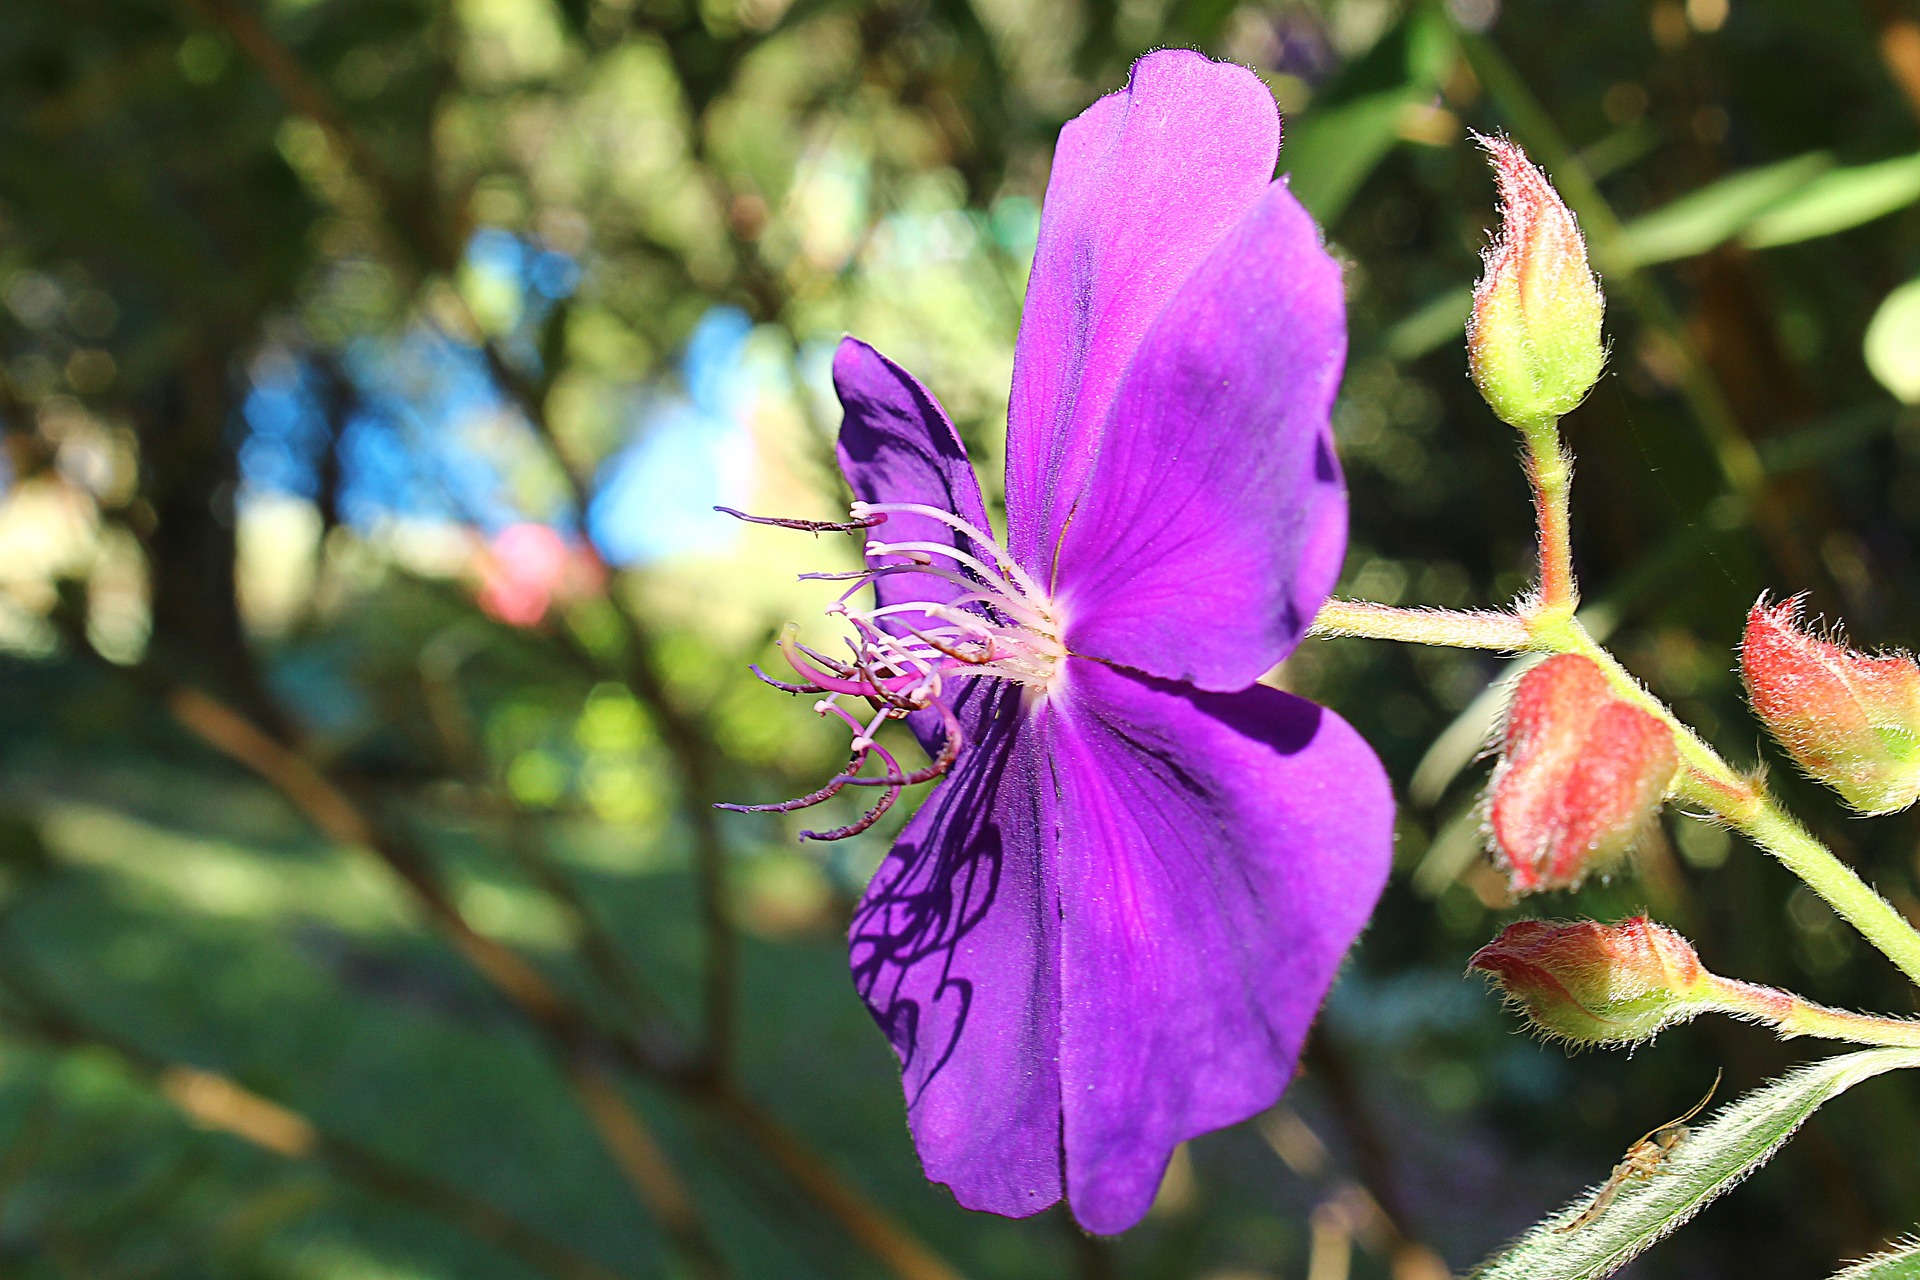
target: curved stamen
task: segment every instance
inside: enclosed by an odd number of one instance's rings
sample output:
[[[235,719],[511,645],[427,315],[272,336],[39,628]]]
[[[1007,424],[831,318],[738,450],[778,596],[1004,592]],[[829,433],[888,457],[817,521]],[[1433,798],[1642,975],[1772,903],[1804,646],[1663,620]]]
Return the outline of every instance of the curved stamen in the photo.
[[[856,821],[830,830],[801,832],[802,840],[838,840],[869,830],[894,805],[905,787],[932,782],[951,770],[965,747],[966,735],[946,688],[951,680],[1004,679],[1027,687],[1051,688],[1067,653],[1053,603],[991,535],[953,514],[924,504],[854,504],[849,523],[760,518],[720,507],[740,519],[816,533],[871,530],[893,513],[929,517],[979,548],[979,555],[940,541],[883,542],[870,536],[864,552],[870,560],[889,556],[893,563],[870,563],[862,570],[802,574],[800,578],[848,584],[827,612],[846,618],[854,634],[844,637],[849,657],[836,657],[801,643],[791,628],[777,643],[799,682],[775,680],[754,666],[755,676],[788,693],[819,695],[813,710],[844,722],[853,737],[848,765],[813,793],[775,804],[718,806],[736,812],[787,812],[824,803],[848,787],[880,788],[879,798]],[[875,738],[886,724],[928,709],[938,710],[943,738],[924,767],[908,772]],[[861,609],[853,598],[884,578],[914,573],[962,588],[951,600],[908,600]],[[857,697],[872,711],[858,717],[840,701]],[[881,764],[877,775],[861,775],[870,757]]]
[[[1002,571],[1012,577],[1026,595],[1035,599],[1045,599],[1045,593],[1038,584],[1011,556],[1007,555],[991,533],[977,528],[957,515],[928,505],[912,503],[871,503],[854,502],[849,511],[856,519],[890,513],[919,515],[942,523],[973,540],[976,546],[988,551],[1003,566]]]
[[[941,711],[944,721],[945,737],[940,750],[925,767],[911,773],[890,777],[847,777],[845,784],[858,786],[915,785],[930,781],[946,773],[957,759],[965,741],[964,731],[957,717],[945,702],[936,700],[931,705]]]
[[[857,750],[845,771],[836,775],[821,788],[807,795],[782,802],[750,805],[731,803],[715,803],[715,808],[731,812],[749,813],[772,812],[788,812],[817,805],[829,799],[854,780],[854,772],[863,765],[867,754],[866,750]]]
[[[862,756],[869,750],[880,758],[885,768],[883,778],[872,780],[874,785],[883,785],[886,789],[873,806],[854,823],[822,832],[803,830],[799,837],[801,841],[812,840],[829,841],[847,838],[870,829],[896,802],[905,785],[897,760],[883,748],[870,742],[857,749]],[[837,707],[833,709],[851,723],[858,725],[845,711]],[[846,785],[861,784],[862,780],[846,774]]]
[[[887,555],[904,555],[919,552],[930,556],[945,555],[973,570],[992,585],[1002,589],[1011,597],[1026,600],[1026,592],[1014,583],[980,559],[956,547],[936,542],[915,542],[891,543],[869,539],[863,552],[869,557]]]
[[[756,664],[750,664],[749,671],[765,683],[777,689],[793,694],[811,694],[827,692],[816,685],[810,684],[797,684],[783,681],[770,677]]]
[[[749,523],[779,527],[818,534],[825,532],[855,532],[873,528],[885,522],[887,516],[883,513],[864,514],[855,513],[853,519],[843,522],[822,521],[792,518],[756,516],[726,506],[714,506],[713,510]]]

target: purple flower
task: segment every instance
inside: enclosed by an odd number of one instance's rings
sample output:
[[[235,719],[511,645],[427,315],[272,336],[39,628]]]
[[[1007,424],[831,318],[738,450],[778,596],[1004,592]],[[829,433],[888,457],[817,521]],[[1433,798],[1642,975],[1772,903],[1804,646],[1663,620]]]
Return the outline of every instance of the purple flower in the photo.
[[[789,645],[804,685],[855,732],[851,767],[797,807],[855,785],[883,789],[865,828],[905,785],[948,774],[905,829],[861,901],[849,937],[854,981],[901,1060],[909,1121],[926,1172],[970,1208],[1024,1217],[1067,1197],[1080,1224],[1097,1233],[1122,1232],[1144,1215],[1177,1143],[1263,1111],[1283,1092],[1318,1004],[1382,889],[1390,854],[1392,798],[1377,758],[1338,716],[1255,681],[1296,646],[1336,576],[1344,550],[1346,503],[1328,420],[1346,350],[1341,277],[1308,216],[1274,173],[1280,126],[1269,92],[1252,73],[1187,52],[1160,52],[1137,62],[1129,84],[1069,123],[1059,139],[1015,360],[1007,453],[1008,540],[995,540],[963,445],[940,406],[915,379],[867,345],[845,339],[833,367],[845,414],[838,448],[870,562],[839,605],[857,633],[847,660]],[[933,762],[908,773],[872,737],[886,719],[907,719]],[[865,724],[841,705],[861,698],[875,711]],[[851,603],[870,584],[874,608]]]

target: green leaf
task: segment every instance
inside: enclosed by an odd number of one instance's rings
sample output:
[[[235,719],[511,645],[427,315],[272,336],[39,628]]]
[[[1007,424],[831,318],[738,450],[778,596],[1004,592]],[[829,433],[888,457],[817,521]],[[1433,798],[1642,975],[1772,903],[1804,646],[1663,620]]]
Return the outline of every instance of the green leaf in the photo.
[[[1833,157],[1827,152],[1814,152],[1734,175],[1700,188],[1624,226],[1614,251],[1630,265],[1643,266],[1675,260],[1703,253],[1743,232],[1757,215],[1780,203],[1832,167]]]
[[[1472,286],[1460,286],[1428,301],[1393,325],[1383,336],[1383,347],[1393,359],[1404,362],[1417,359],[1456,339],[1462,334],[1473,303]]]
[[[1726,1106],[1679,1143],[1650,1180],[1627,1182],[1611,1206],[1577,1230],[1563,1230],[1591,1206],[1598,1187],[1536,1226],[1507,1252],[1489,1261],[1473,1274],[1480,1280],[1593,1280],[1610,1274],[1682,1224],[1765,1162],[1820,1105],[1861,1081],[1890,1070],[1920,1066],[1920,1049],[1880,1049],[1828,1058],[1803,1067]]]
[[[1741,238],[1749,247],[1760,248],[1789,244],[1834,234],[1882,217],[1920,199],[1920,153],[1864,166],[1830,170],[1754,219]]]
[[[1835,1275],[1831,1280],[1920,1280],[1920,1243],[1910,1239],[1898,1243],[1891,1249],[1856,1263]]]
[[[1864,338],[1864,357],[1870,371],[1895,397],[1907,404],[1920,403],[1920,277],[1897,289],[1884,300],[1867,327]]]

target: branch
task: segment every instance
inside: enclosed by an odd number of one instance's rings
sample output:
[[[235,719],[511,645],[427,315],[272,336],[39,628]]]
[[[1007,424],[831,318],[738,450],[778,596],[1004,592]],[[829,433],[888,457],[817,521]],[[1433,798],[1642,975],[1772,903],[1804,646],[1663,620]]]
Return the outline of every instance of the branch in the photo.
[[[657,661],[658,644],[648,624],[615,589],[610,568],[601,562],[603,595],[620,627],[626,658],[624,681],[656,721],[678,772],[693,840],[700,916],[705,940],[703,1066],[718,1076],[727,1072],[735,1037],[738,942],[726,901],[726,851],[712,807],[718,798],[713,748],[700,726],[676,705]],[[565,478],[576,514],[584,527],[594,492],[590,475],[570,458],[553,428],[540,390],[508,361],[497,342],[486,337],[469,312],[468,321],[496,382],[512,399]],[[586,549],[598,561],[598,550],[587,540]]]
[[[325,1165],[338,1176],[378,1195],[439,1218],[558,1280],[621,1280],[612,1269],[472,1194],[402,1166],[368,1148],[324,1130],[308,1117],[214,1072],[164,1059],[122,1038],[91,1026],[59,1006],[16,971],[0,980],[25,1010],[2,1014],[11,1025],[57,1048],[103,1048],[118,1057],[125,1068],[163,1096],[194,1124],[228,1134],[290,1160],[310,1159]]]
[[[379,825],[313,765],[225,705],[199,690],[178,687],[167,696],[166,704],[180,722],[208,743],[276,788],[322,831],[340,842],[373,852],[396,874],[437,929],[540,1030],[583,1110],[639,1198],[702,1277],[721,1277],[725,1271],[689,1197],[649,1129],[605,1075],[593,1048],[602,1038],[589,1021],[516,952],[474,929],[451,899],[421,853],[391,829]]]

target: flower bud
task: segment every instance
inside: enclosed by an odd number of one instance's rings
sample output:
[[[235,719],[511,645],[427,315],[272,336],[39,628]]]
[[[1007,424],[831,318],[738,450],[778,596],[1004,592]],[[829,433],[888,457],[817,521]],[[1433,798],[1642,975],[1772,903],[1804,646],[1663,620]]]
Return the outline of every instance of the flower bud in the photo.
[[[1564,653],[1537,664],[1519,680],[1507,718],[1501,760],[1491,784],[1488,817],[1493,847],[1508,869],[1510,886],[1516,894],[1575,887],[1592,871],[1601,870],[1627,852],[1658,809],[1679,767],[1672,731],[1654,715],[1617,696],[1591,658]]]
[[[1543,1034],[1581,1044],[1631,1044],[1648,1039],[1663,1028],[1715,1007],[1716,979],[1703,968],[1692,946],[1681,936],[1641,915],[1606,926],[1592,920],[1568,921],[1522,920],[1509,925],[1501,935],[1474,955],[1469,967],[1483,971]]]
[[[1494,167],[1501,209],[1501,229],[1484,256],[1484,273],[1475,290],[1467,337],[1472,378],[1498,417],[1524,431],[1551,423],[1580,404],[1598,378],[1606,357],[1601,335],[1604,302],[1598,281],[1589,268],[1586,246],[1574,217],[1544,175],[1515,144],[1503,138],[1479,138]]]
[[[1848,804],[1866,814],[1886,814],[1909,807],[1920,794],[1920,665],[1904,653],[1867,655],[1809,633],[1799,622],[1801,600],[1797,597],[1770,607],[1763,596],[1750,613],[1741,650],[1742,673],[1755,711],[1781,745],[1808,774],[1838,791]]]

